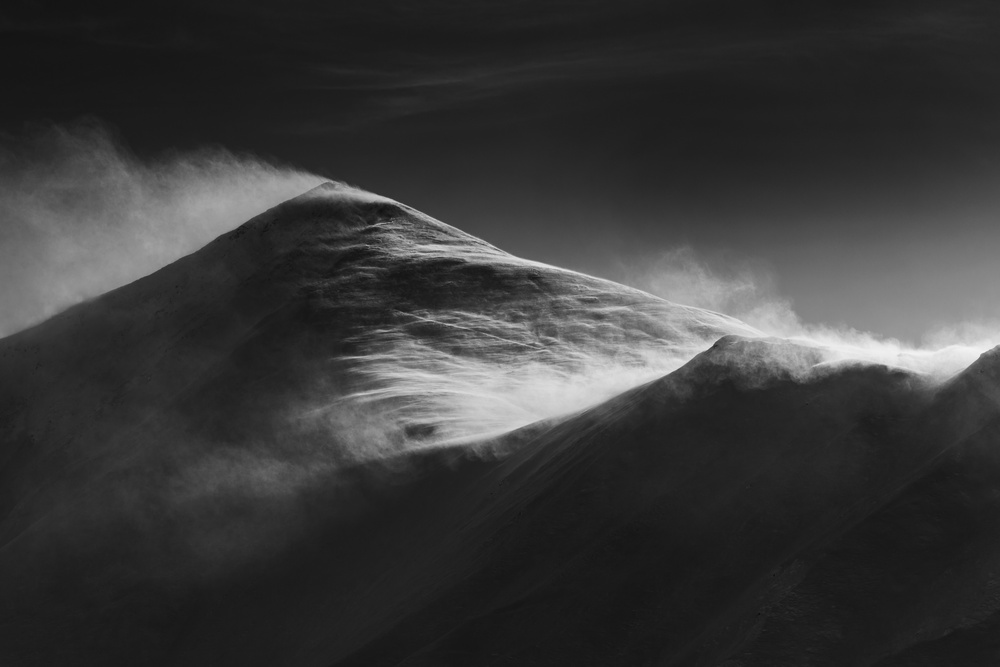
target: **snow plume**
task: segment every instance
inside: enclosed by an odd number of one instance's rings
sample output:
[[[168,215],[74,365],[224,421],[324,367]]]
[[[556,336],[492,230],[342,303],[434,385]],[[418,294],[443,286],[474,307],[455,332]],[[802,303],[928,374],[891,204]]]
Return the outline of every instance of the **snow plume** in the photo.
[[[383,343],[391,337],[391,353],[360,356],[361,372],[367,381],[364,389],[346,397],[359,411],[366,410],[382,416],[376,423],[389,432],[402,432],[407,447],[495,436],[538,421],[569,414],[604,401],[620,393],[674,371],[707,346],[709,340],[685,345],[660,341],[630,347],[616,355],[598,347],[562,345],[525,352],[515,352],[502,359],[469,353],[482,348],[482,338],[475,333],[451,343],[464,349],[465,354],[454,354],[404,331],[374,333]],[[393,449],[387,447],[359,453],[361,458],[379,456]],[[359,441],[379,443],[371,427]],[[343,419],[344,403],[331,406],[338,420]],[[335,424],[340,432],[356,430],[354,425]]]
[[[985,351],[1000,343],[1000,322],[963,323],[934,330],[925,335],[919,345],[909,345],[894,339],[844,326],[804,323],[796,313],[790,300],[779,294],[774,274],[763,263],[727,257],[724,268],[718,268],[723,263],[706,261],[688,246],[662,252],[652,261],[628,263],[634,268],[622,272],[621,281],[674,302],[699,307],[735,317],[768,335],[822,347],[827,365],[856,361],[875,363],[903,368],[941,379],[964,369]]]
[[[326,180],[309,174],[217,148],[163,155],[152,161],[140,160],[118,141],[112,131],[98,121],[88,120],[65,126],[47,125],[21,137],[0,135],[0,336],[34,324],[66,307],[139,278],[192,251],[258,213]]]

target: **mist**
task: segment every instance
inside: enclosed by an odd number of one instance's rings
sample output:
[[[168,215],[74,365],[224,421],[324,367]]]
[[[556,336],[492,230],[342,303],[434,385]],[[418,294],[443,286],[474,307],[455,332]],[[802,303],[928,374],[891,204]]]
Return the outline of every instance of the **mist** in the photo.
[[[918,342],[913,343],[854,328],[842,323],[807,323],[797,314],[792,301],[781,295],[779,278],[764,261],[725,253],[711,257],[700,254],[689,246],[680,246],[642,258],[632,258],[621,262],[615,279],[673,302],[697,307],[732,316],[771,336],[817,345],[825,349],[825,363],[832,364],[850,361],[862,361],[898,367],[926,374],[933,379],[942,380],[965,368],[981,354],[1000,343],[1000,322],[986,320],[961,322],[927,331]]]
[[[0,160],[0,336],[36,323],[69,306],[142,277],[195,250],[266,209],[310,189],[329,179],[216,147],[167,153],[147,161],[134,155],[107,125],[93,119],[63,126],[47,125],[22,138],[2,137]],[[393,407],[377,418],[379,437],[359,438],[372,443],[354,454],[362,458],[384,456],[385,430],[434,428],[433,438],[405,438],[413,446],[493,435],[595,404],[632,387],[672,372],[716,341],[695,338],[673,346],[650,338],[604,349],[562,348],[558,362],[525,345],[519,354],[477,360],[452,356],[400,331],[386,330],[370,339],[360,369],[371,383],[349,399],[379,413]],[[996,323],[964,323],[929,333],[918,346],[840,325],[804,323],[789,300],[781,296],[778,276],[763,262],[730,254],[707,258],[684,246],[645,258],[629,258],[615,279],[675,303],[729,315],[749,325],[747,332],[796,340],[823,348],[824,365],[860,361],[903,367],[941,380],[962,369],[995,344]],[[517,324],[455,312],[452,325],[493,332],[504,339],[532,341],[532,322]],[[327,391],[319,391],[318,405],[290,407],[294,414],[328,415]],[[586,324],[582,318],[575,325],[598,339],[609,323]]]
[[[328,179],[220,148],[204,148],[189,152],[169,152],[147,161],[132,153],[109,126],[97,120],[83,120],[71,124],[38,126],[24,136],[0,135],[0,336],[8,335],[40,321],[65,308],[142,277],[191,252],[253,216]]]

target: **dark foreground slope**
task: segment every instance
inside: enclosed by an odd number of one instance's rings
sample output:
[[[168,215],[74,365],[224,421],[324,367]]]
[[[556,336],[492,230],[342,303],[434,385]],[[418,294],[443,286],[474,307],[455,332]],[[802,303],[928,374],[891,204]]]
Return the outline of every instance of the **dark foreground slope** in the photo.
[[[0,343],[0,665],[550,665],[995,664],[997,653],[1000,498],[996,495],[1000,360],[990,354],[942,386],[911,372],[868,364],[828,365],[823,349],[764,338],[737,320],[669,303],[619,285],[518,259],[390,200],[329,186],[277,207],[186,259]]]

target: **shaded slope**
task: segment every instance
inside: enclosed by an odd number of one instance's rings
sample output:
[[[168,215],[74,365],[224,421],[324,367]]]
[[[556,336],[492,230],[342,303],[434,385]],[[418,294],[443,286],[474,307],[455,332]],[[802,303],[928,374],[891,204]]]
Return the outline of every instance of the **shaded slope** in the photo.
[[[843,540],[948,457],[968,446],[961,438],[996,420],[996,406],[987,403],[958,416],[952,403],[971,390],[962,379],[937,392],[913,374],[884,368],[856,366],[834,372],[810,367],[818,351],[782,343],[729,338],[673,374],[571,418],[522,430],[496,443],[411,454],[378,473],[370,466],[351,479],[366,508],[353,521],[328,523],[322,537],[262,577],[233,586],[204,617],[204,625],[186,636],[177,660],[196,665],[223,638],[246,632],[239,642],[211,658],[235,664],[372,665],[563,664],[719,664],[783,616],[780,607],[797,598]],[[772,653],[762,664],[855,664],[841,651],[803,643],[782,658]],[[896,615],[909,608],[857,582],[850,591],[869,607],[888,600]],[[888,522],[895,532],[921,531],[922,514]],[[979,606],[978,596],[957,595],[956,608]],[[814,628],[804,625],[794,630],[812,641]],[[871,650],[855,637],[849,648]],[[923,581],[910,589],[926,596]]]
[[[790,362],[805,368],[817,352],[787,344],[726,340],[676,373],[594,409],[547,432],[502,465],[495,484],[513,498],[496,504],[513,507],[475,539],[493,546],[479,557],[489,563],[460,586],[343,664],[461,665],[466,664],[718,664],[753,637],[841,534],[867,518],[957,443],[958,424],[949,423],[932,432],[932,425],[951,415],[948,397],[937,396],[914,375],[884,368],[855,366],[835,373],[781,372]],[[985,407],[961,427],[992,420],[997,408]],[[804,642],[787,664],[806,664],[811,646]],[[856,664],[829,652],[820,655],[821,664]],[[863,587],[851,590],[871,604]]]
[[[1000,640],[995,632],[1000,615],[1000,538],[1000,497],[997,493],[1000,465],[997,446],[1000,441],[1000,349],[994,349],[941,389],[925,423],[927,439],[955,443],[933,458],[919,477],[899,491],[891,502],[831,544],[799,587],[774,607],[763,631],[733,664],[746,665],[856,664],[903,665],[993,665],[1000,659]]]

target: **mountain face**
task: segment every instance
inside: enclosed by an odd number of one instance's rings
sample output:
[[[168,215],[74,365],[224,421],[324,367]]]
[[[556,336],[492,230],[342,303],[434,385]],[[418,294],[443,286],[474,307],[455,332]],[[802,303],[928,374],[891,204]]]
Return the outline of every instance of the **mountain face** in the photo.
[[[170,266],[0,342],[0,664],[19,665],[816,665],[994,665],[1000,657],[1000,355],[996,349],[945,382],[884,364],[838,362],[821,346],[769,338],[733,318],[668,302],[621,285],[517,258],[396,202],[330,184],[278,206]]]

